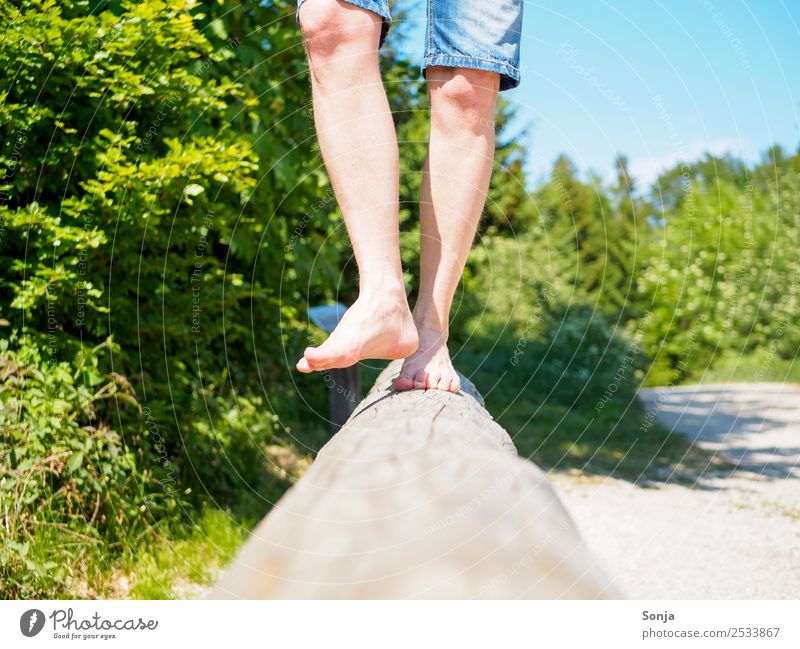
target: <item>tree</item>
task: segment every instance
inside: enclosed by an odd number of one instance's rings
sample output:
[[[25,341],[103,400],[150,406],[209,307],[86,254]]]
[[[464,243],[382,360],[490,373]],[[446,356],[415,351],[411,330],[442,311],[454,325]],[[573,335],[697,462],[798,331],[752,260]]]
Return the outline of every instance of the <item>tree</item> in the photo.
[[[537,206],[542,218],[547,246],[552,246],[556,252],[556,274],[574,287],[579,294],[593,300],[597,306],[611,315],[618,314],[626,307],[630,283],[630,263],[625,251],[628,223],[614,213],[610,200],[599,178],[591,175],[589,184],[581,181],[574,164],[563,154],[555,161],[549,180],[537,191]]]

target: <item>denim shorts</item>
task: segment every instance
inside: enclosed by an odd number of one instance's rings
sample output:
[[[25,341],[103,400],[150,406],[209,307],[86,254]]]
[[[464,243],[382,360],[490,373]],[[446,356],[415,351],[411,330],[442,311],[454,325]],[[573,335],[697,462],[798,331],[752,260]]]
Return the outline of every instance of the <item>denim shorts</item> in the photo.
[[[519,60],[523,7],[523,0],[427,0],[427,25],[422,75],[428,66],[461,67],[485,70],[500,73],[500,91],[517,87],[520,82]],[[391,17],[388,0],[343,0],[348,3],[378,14],[384,20],[379,46],[383,45],[391,24]],[[302,5],[305,0],[298,0],[298,9]]]

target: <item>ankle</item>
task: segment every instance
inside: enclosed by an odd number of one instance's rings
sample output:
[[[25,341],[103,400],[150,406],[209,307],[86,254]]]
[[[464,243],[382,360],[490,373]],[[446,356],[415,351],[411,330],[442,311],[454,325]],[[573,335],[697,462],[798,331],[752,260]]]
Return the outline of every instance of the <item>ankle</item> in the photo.
[[[412,315],[419,334],[431,338],[436,338],[441,340],[441,342],[446,343],[449,333],[448,322],[435,314],[424,312],[415,308]]]
[[[373,303],[401,305],[408,310],[408,304],[404,285],[389,284],[385,284],[380,286],[360,286],[358,299]]]

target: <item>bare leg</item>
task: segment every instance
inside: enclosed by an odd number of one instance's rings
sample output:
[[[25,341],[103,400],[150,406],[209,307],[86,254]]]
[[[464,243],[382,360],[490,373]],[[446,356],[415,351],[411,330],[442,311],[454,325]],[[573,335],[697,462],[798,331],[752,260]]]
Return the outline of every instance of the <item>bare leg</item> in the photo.
[[[449,314],[454,294],[461,277],[485,202],[492,169],[494,146],[494,119],[499,77],[496,73],[464,68],[431,67],[426,71],[431,101],[431,134],[420,199],[421,223],[420,291],[413,315],[419,336],[419,349],[404,362],[395,386],[397,390],[420,389],[460,390],[460,382],[451,362],[447,348]]]
[[[399,158],[394,126],[379,69],[377,52],[382,19],[374,13],[337,0],[307,0],[300,9],[300,19],[311,71],[315,124],[322,153],[338,203],[343,213],[360,274],[359,297],[327,340],[318,348],[308,347],[296,366],[304,372],[349,366],[364,358],[405,358],[417,348],[418,338],[406,300],[400,263],[398,222]]]

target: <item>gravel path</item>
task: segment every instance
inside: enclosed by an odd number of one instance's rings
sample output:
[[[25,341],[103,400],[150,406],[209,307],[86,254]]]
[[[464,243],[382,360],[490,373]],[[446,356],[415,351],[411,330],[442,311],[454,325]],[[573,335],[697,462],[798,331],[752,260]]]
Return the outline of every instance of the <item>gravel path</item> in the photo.
[[[714,472],[699,476],[692,487],[670,484],[642,487],[621,480],[551,474],[551,480],[598,559],[627,597],[648,599],[737,598],[800,598],[800,387],[776,384],[714,385],[641,390],[640,397],[664,425],[687,435],[697,444],[737,464],[735,472],[723,476]]]

